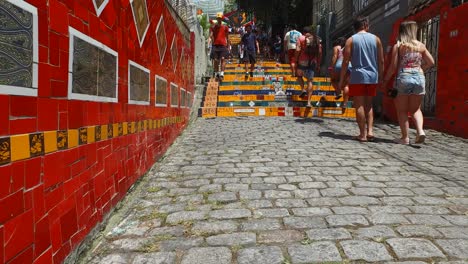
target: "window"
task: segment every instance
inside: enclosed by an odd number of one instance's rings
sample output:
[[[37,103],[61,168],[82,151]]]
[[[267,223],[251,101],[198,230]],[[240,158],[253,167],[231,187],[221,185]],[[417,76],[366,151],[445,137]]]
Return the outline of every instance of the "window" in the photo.
[[[108,102],[117,102],[117,87],[118,69],[117,60],[118,54],[114,50],[74,29],[70,27],[70,49],[69,72],[69,98],[73,99],[97,101]]]
[[[0,21],[2,32],[0,36],[0,93],[5,94],[24,95],[37,96],[38,82],[38,23],[37,8],[23,1],[11,0],[0,0]]]
[[[191,92],[187,92],[187,105],[190,109],[192,107],[193,101],[192,93]]]
[[[150,105],[150,70],[145,68],[142,66],[132,61],[129,61],[128,76],[128,93],[129,103],[137,104]]]
[[[179,105],[179,90],[177,85],[173,83],[171,83],[171,95],[170,93],[171,99],[171,107],[178,107]]]
[[[180,91],[181,95],[180,106],[181,108],[185,108],[186,106],[186,90],[183,88],[182,87]]]
[[[156,76],[155,85],[156,89],[155,87],[155,105],[158,106],[163,107],[167,107],[167,95],[168,97],[167,89],[167,81],[165,78],[158,76]]]

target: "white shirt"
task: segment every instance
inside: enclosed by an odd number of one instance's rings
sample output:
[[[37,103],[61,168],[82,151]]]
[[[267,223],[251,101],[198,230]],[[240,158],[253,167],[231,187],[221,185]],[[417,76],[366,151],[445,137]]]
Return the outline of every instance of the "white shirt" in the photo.
[[[290,30],[292,31],[287,32],[284,38],[284,41],[287,43],[288,49],[296,49],[296,44],[300,36],[302,36],[302,35],[299,31],[295,30]]]

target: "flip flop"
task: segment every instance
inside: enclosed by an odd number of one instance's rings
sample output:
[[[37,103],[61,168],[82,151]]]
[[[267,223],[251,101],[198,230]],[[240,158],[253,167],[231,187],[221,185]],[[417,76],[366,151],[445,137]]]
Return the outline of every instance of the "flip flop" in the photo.
[[[367,141],[372,142],[376,141],[375,140],[375,136],[371,135],[369,136],[367,136]]]
[[[420,134],[422,135],[417,135],[416,139],[415,140],[415,144],[421,144],[425,142],[426,136],[425,134]]]
[[[397,138],[392,141],[396,144],[409,145],[409,142],[407,142],[404,140],[400,138]]]
[[[358,141],[362,143],[364,142],[368,142],[368,140],[366,139],[362,139],[358,137],[360,136],[355,136],[351,137],[354,138],[352,139]]]

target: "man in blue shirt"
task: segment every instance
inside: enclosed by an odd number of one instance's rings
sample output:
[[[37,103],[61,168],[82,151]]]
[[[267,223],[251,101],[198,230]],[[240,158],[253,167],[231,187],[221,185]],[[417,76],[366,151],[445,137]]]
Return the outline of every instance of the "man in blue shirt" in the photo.
[[[260,53],[259,44],[256,36],[252,31],[252,25],[248,23],[245,27],[246,33],[242,36],[241,40],[241,44],[244,46],[243,51],[244,49],[244,54],[243,58],[245,65],[245,69],[246,71],[245,76],[247,79],[249,75],[248,66],[248,62],[250,62],[250,77],[253,77],[253,73],[256,61],[256,54]]]

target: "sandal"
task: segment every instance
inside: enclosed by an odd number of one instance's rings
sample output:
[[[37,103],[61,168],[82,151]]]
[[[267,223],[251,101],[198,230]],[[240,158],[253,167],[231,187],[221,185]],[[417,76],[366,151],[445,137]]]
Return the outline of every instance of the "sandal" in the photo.
[[[417,135],[415,140],[415,144],[423,144],[425,142],[426,136],[425,134],[420,134],[422,135]]]
[[[371,135],[368,135],[367,137],[367,141],[372,142],[376,141],[375,140],[375,136]]]
[[[404,139],[398,138],[397,138],[392,141],[396,144],[409,145],[409,139],[408,141]]]

